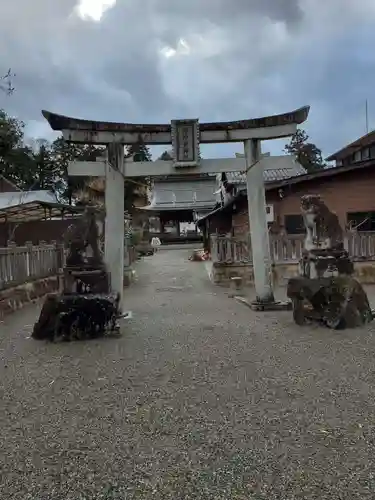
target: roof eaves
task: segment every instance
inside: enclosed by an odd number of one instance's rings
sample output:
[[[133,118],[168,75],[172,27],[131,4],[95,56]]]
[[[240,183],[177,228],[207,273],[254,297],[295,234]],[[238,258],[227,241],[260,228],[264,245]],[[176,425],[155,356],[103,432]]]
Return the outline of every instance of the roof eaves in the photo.
[[[360,170],[366,168],[375,167],[375,163],[372,159],[371,161],[359,162],[358,163],[345,166],[336,167],[332,167],[325,169],[318,170],[318,171],[297,176],[287,179],[270,183],[266,183],[265,186],[266,190],[269,190],[282,187],[287,185],[300,183],[301,182],[307,182],[316,179],[334,176],[342,174],[356,170]]]
[[[375,144],[375,129],[345,146],[341,149],[326,158],[326,161],[332,161],[344,156],[346,156],[353,152],[359,148],[363,145],[368,145],[367,141],[372,139]],[[365,144],[362,143],[365,142]]]

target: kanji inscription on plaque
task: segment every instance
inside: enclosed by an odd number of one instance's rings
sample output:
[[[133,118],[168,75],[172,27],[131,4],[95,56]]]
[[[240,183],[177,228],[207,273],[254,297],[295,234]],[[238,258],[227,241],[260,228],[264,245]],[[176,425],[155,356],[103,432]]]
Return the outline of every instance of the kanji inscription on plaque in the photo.
[[[193,167],[199,165],[199,122],[196,118],[195,120],[173,120],[171,123],[171,131],[173,152],[174,166],[177,167]]]

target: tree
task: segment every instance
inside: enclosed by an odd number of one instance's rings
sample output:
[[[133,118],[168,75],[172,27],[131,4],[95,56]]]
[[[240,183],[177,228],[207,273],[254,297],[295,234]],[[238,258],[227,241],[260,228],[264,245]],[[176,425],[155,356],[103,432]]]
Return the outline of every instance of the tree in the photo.
[[[76,194],[85,189],[89,180],[89,176],[83,177],[74,176],[70,177],[68,174],[68,165],[70,161],[94,161],[103,154],[105,148],[89,144],[75,144],[66,142],[62,136],[60,136],[52,143],[51,147],[55,171],[57,173],[60,180],[59,190],[61,198],[71,204]]]
[[[22,121],[10,116],[2,109],[0,109],[0,159],[4,162],[7,156],[13,149],[22,145],[23,138],[24,134],[24,124]]]
[[[159,160],[165,161],[169,161],[173,160],[173,158],[170,151],[165,150],[159,158]]]
[[[0,173],[22,189],[23,181],[25,177],[29,177],[29,172],[31,157],[31,149],[23,144],[24,131],[24,123],[16,118],[9,116],[4,110],[0,109]]]
[[[325,168],[326,165],[322,157],[322,152],[315,144],[308,142],[309,136],[303,129],[298,129],[296,133],[291,138],[290,142],[286,145],[284,150],[287,154],[291,154],[295,155],[298,162],[305,168],[308,173],[316,171]]]
[[[33,151],[29,146],[23,145],[22,146],[12,149],[4,159],[4,162],[1,169],[1,174],[22,190],[32,189],[31,187],[34,182],[34,170],[35,166],[33,158]]]
[[[125,178],[125,192],[124,194],[125,210],[130,213],[134,213],[135,204],[136,200],[142,199],[142,203],[147,204],[147,194],[150,184],[150,179],[147,177],[137,177],[133,178]],[[134,162],[152,161],[152,155],[148,147],[143,143],[138,143],[128,147],[125,155],[126,159],[133,158]]]
[[[30,169],[31,178],[26,189],[33,190],[50,190],[56,192],[58,195],[63,189],[63,176],[58,164],[55,160],[54,153],[52,146],[46,139],[37,139],[35,143],[31,156]]]
[[[125,157],[129,158],[133,157],[133,161],[137,162],[144,161],[151,161],[152,159],[152,155],[148,147],[148,146],[141,142],[136,144],[127,147]]]
[[[53,189],[59,181],[59,173],[55,167],[50,143],[43,139],[39,139],[32,144],[26,145],[24,142],[24,123],[17,119],[9,116],[4,110],[0,110],[0,160],[1,174],[23,190],[48,189]]]

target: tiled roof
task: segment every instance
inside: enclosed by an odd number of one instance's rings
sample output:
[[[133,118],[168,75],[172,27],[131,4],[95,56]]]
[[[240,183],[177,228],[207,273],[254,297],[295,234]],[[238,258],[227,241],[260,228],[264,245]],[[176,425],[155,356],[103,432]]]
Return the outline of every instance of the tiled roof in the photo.
[[[265,182],[273,182],[287,179],[293,177],[306,174],[305,168],[297,164],[290,168],[275,169],[269,170],[265,170],[263,173]],[[239,172],[229,172],[226,174],[229,182],[233,184],[246,184],[246,174]]]

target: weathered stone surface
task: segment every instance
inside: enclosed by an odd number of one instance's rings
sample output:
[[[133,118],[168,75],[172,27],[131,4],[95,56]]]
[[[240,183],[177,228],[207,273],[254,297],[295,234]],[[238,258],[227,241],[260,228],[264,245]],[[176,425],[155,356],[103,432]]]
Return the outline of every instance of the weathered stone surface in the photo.
[[[305,246],[306,252],[315,249],[344,250],[344,232],[340,225],[338,217],[335,213],[331,212],[320,196],[316,194],[311,195],[305,195],[301,197],[301,209],[306,230]]]
[[[327,326],[334,329],[353,328],[363,325],[372,321],[373,317],[367,296],[361,284],[354,278],[350,276],[340,276],[338,277],[310,279],[303,277],[298,277],[290,279],[288,283],[287,296],[292,300],[293,306],[293,314],[295,322],[300,325],[304,324],[308,319],[320,321]]]
[[[43,339],[54,340],[60,338],[66,340],[93,338],[103,334],[108,330],[113,331],[117,328],[117,319],[119,315],[120,294],[111,295],[110,277],[105,267],[99,248],[99,239],[94,208],[87,206],[83,217],[70,226],[65,236],[65,242],[68,254],[63,274],[63,281],[62,294],[51,294],[47,296],[38,320],[34,325],[32,337],[39,340]]]
[[[301,270],[301,274],[306,277],[323,277],[327,274],[334,275],[342,275],[340,274],[351,275],[354,273],[354,265],[349,256],[348,252],[343,249],[338,250],[322,249],[314,249],[309,251],[305,251],[300,264]],[[312,266],[316,274],[312,276]]]
[[[87,206],[82,217],[78,219],[71,225],[69,227],[64,235],[64,240],[65,246],[68,250],[67,261],[67,266],[79,266],[85,264],[88,259],[93,266],[98,267],[102,265],[103,261],[102,255],[100,251],[99,234],[96,218],[96,208],[89,206]],[[88,257],[87,250],[91,251],[91,255]]]
[[[100,249],[98,228],[96,218],[96,212],[94,207],[87,206],[82,218],[76,220],[68,229],[64,237],[65,245],[68,253],[64,270],[64,286],[63,288],[65,293],[89,293],[93,294],[110,292],[110,281],[109,274],[106,269]]]
[[[38,319],[33,328],[32,337],[38,340],[54,340],[58,339],[69,340],[77,340],[85,338],[94,338],[104,334],[108,331],[115,331],[117,319],[119,314],[119,296],[99,294],[83,295],[73,294],[67,295],[54,293],[47,296]]]

